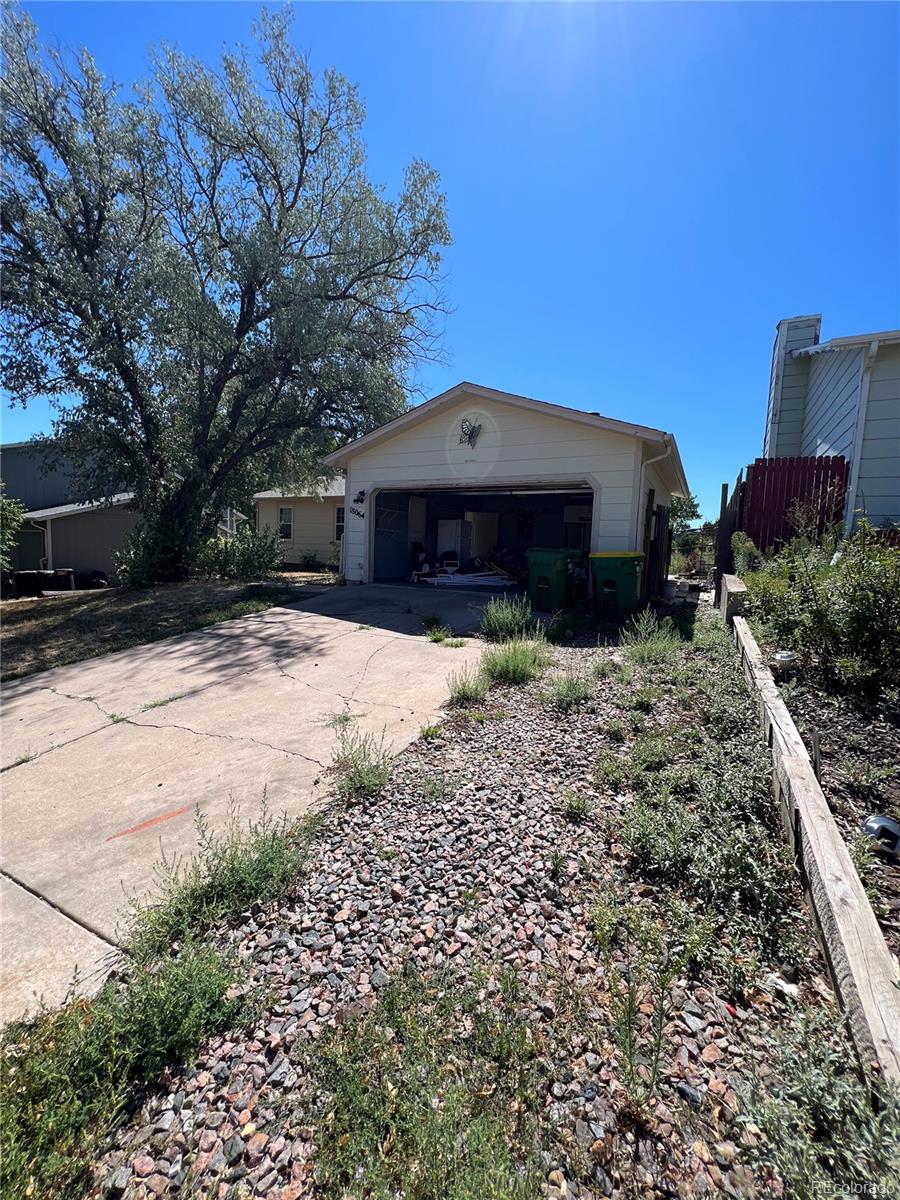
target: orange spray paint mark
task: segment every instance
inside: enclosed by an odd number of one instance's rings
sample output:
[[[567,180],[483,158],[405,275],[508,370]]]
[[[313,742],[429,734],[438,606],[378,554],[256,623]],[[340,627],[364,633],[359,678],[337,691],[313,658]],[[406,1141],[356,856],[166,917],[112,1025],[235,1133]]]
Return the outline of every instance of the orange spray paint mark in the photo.
[[[178,808],[149,819],[134,826],[107,837],[106,841],[114,840],[118,838],[143,831],[156,825],[176,817],[190,810],[192,806],[191,804],[186,804]]]

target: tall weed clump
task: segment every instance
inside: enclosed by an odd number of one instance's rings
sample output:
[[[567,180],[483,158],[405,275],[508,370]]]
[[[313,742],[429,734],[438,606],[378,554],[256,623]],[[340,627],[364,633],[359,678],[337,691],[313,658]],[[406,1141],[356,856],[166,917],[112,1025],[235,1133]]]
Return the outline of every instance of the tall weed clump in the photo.
[[[625,652],[626,659],[635,664],[657,664],[671,660],[678,648],[680,641],[674,625],[670,618],[665,618],[661,621],[651,609],[646,608],[629,619],[622,631],[620,640]]]
[[[527,596],[510,597],[498,596],[490,599],[484,609],[480,627],[481,634],[487,641],[500,642],[508,640],[525,638],[534,629],[534,623],[531,602]]]

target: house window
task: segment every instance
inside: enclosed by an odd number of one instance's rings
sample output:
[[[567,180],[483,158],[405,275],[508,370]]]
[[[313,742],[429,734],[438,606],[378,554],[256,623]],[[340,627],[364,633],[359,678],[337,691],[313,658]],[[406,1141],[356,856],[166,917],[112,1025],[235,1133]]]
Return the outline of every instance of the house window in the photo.
[[[334,541],[341,542],[344,530],[345,510],[344,506],[336,506],[335,511],[335,534]]]
[[[289,541],[293,538],[293,507],[279,507],[279,539]]]

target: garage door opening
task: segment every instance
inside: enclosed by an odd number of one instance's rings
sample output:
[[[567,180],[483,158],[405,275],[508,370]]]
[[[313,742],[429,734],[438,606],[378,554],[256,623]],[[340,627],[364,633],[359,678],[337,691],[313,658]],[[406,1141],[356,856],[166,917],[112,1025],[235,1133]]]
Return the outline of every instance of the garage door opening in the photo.
[[[459,578],[462,587],[467,576],[472,586],[491,587],[491,580],[474,578],[496,572],[498,588],[524,585],[527,579],[527,550],[538,547],[578,550],[586,561],[590,546],[593,493],[591,489],[515,489],[380,491],[375,498],[374,577],[375,582],[413,581],[415,571],[428,576],[448,570]]]

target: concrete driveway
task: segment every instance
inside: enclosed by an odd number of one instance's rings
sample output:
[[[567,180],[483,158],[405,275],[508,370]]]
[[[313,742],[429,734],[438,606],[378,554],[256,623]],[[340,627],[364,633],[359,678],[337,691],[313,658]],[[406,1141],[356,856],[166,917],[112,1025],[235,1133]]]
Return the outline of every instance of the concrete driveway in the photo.
[[[159,854],[190,854],[195,847],[195,813],[202,810],[213,829],[223,828],[235,807],[242,821],[258,814],[265,795],[270,811],[298,816],[328,789],[327,771],[337,735],[329,720],[344,711],[399,751],[435,716],[447,697],[447,673],[479,659],[481,647],[475,641],[455,650],[423,638],[421,614],[435,612],[458,633],[475,629],[484,595],[375,585],[334,589],[310,599],[178,637],[28,677],[4,685],[2,724],[3,812],[0,869],[3,926],[0,965],[0,1021],[63,998],[75,969],[91,983],[116,945],[118,921],[128,896],[149,892]]]

